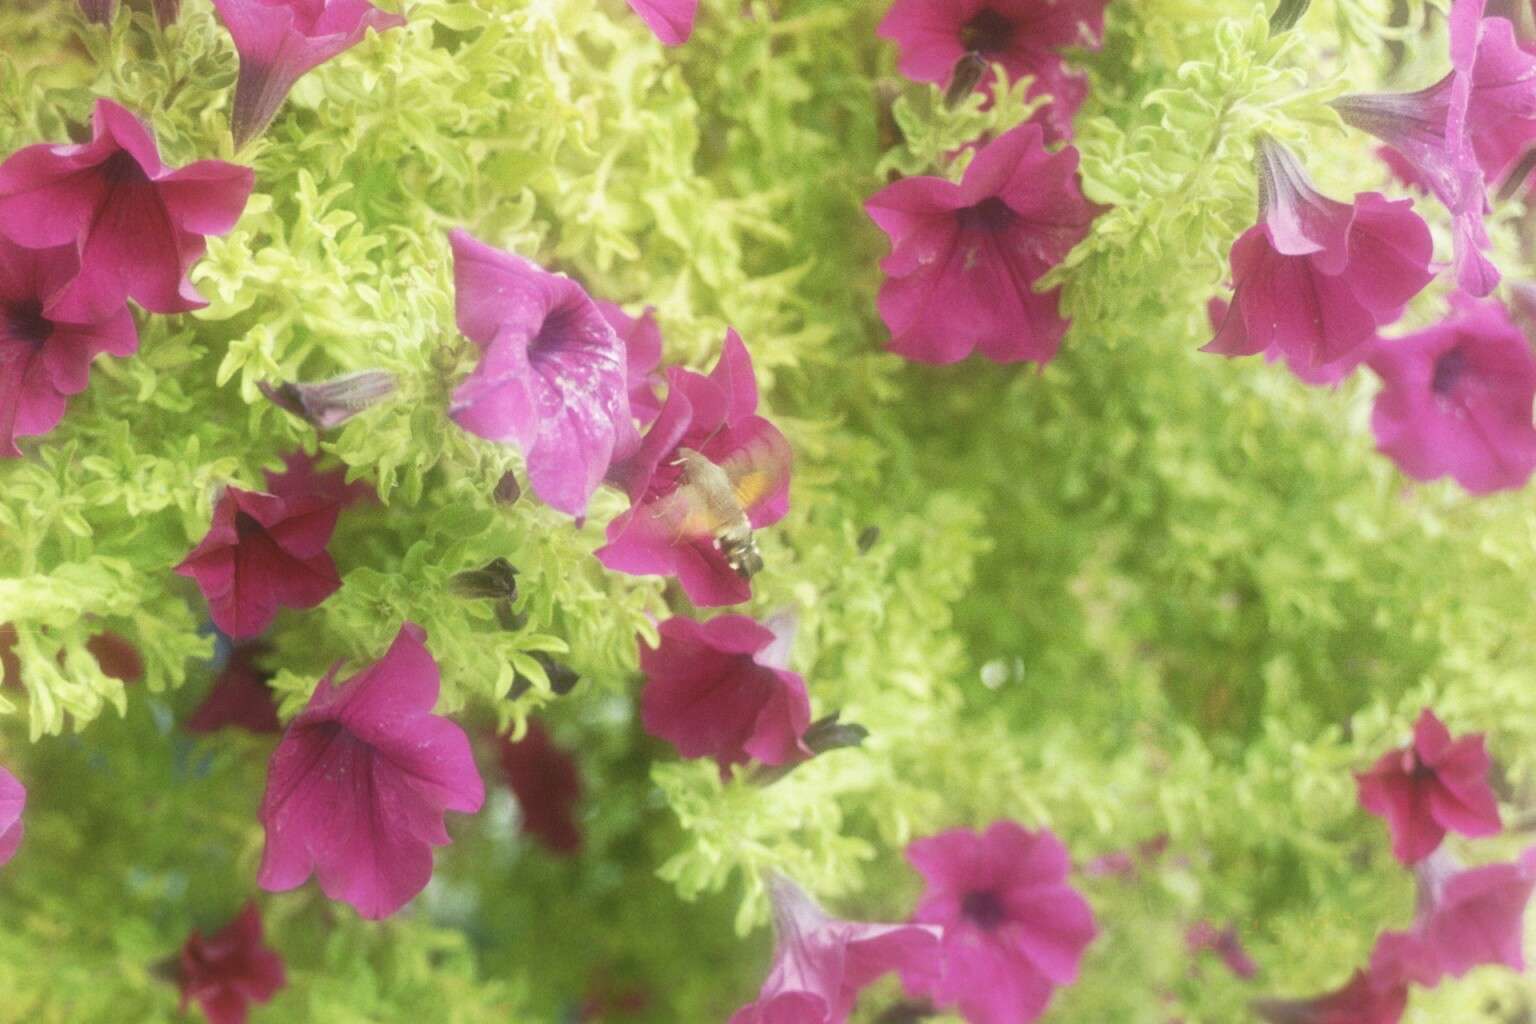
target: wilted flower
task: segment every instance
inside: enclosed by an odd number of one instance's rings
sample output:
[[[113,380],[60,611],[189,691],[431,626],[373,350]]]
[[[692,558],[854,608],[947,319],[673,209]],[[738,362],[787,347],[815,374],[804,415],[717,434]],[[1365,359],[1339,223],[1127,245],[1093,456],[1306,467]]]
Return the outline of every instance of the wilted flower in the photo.
[[[182,0],[153,0],[153,8],[158,26],[163,29],[175,23],[179,18]]]
[[[1518,46],[1513,26],[1506,18],[1484,17],[1486,0],[1454,0],[1450,17],[1452,71],[1434,85],[1415,93],[1348,95],[1333,103],[1344,121],[1385,141],[1415,169],[1417,178],[1441,200],[1454,217],[1455,266],[1459,286],[1474,296],[1488,295],[1499,281],[1499,272],[1483,254],[1489,243],[1482,220],[1487,206],[1485,178],[1505,171],[1536,132],[1536,59]]]
[[[741,603],[751,598],[750,575],[735,565],[718,538],[728,529],[740,533],[743,518],[748,532],[776,523],[787,513],[792,452],[776,426],[756,415],[758,392],[750,355],[738,335],[729,331],[718,363],[708,377],[676,367],[669,370],[667,402],[632,457],[614,467],[611,476],[627,490],[632,507],[608,524],[606,545],[595,554],[607,568],[636,575],[676,575],[689,599],[703,608]],[[693,453],[725,475],[718,488],[706,489],[689,479],[682,465],[684,452]]]
[[[214,625],[234,639],[257,636],[269,626],[279,607],[311,608],[327,598],[342,585],[327,549],[341,506],[325,495],[287,497],[230,487],[219,497],[208,534],[174,571],[195,581],[208,601]]]
[[[1407,985],[1400,983],[1385,983],[1365,971],[1357,971],[1345,986],[1333,992],[1309,999],[1261,999],[1252,1001],[1252,1008],[1257,1015],[1271,1024],[1398,1024],[1405,1009],[1407,1000]]]
[[[431,714],[439,693],[439,674],[420,627],[406,622],[385,656],[340,685],[334,683],[335,668],[320,681],[305,710],[291,722],[271,759],[260,815],[267,837],[257,881],[267,891],[284,891],[301,885],[314,873],[327,897],[349,903],[366,919],[379,919],[394,913],[424,888],[432,874],[432,847],[450,843],[443,821],[445,810],[476,813],[485,797],[466,734],[451,720]]]
[[[631,412],[642,427],[651,423],[659,413],[662,404],[656,393],[659,376],[656,372],[662,358],[662,339],[653,308],[648,306],[638,317],[632,317],[616,304],[598,300],[597,306],[623,344],[626,354],[628,393]]]
[[[687,41],[693,30],[699,0],[628,0],[630,8],[643,19],[662,43],[669,46],[679,45]]]
[[[379,10],[365,0],[212,0],[239,53],[239,67],[231,123],[236,150],[265,130],[284,102],[294,83],[309,71],[356,45],[370,28],[377,32],[404,25],[405,18]]]
[[[91,637],[85,647],[95,658],[103,674],[125,683],[142,680],[144,673],[144,663],[136,647],[127,639],[112,631],[104,631]],[[6,686],[21,686],[19,662],[14,652],[17,639],[15,626],[3,623],[0,627],[0,678]],[[59,656],[62,663],[63,652]]]
[[[1432,239],[1426,224],[1412,209],[1412,200],[1389,201],[1377,193],[1359,193],[1352,204],[1339,203],[1316,192],[1292,152],[1266,137],[1259,142],[1260,221],[1241,236],[1230,251],[1234,298],[1213,339],[1203,350],[1231,357],[1263,353],[1284,358],[1297,374],[1310,382],[1332,382],[1350,373],[1381,326],[1396,320],[1405,304],[1431,280]]]
[[[63,417],[69,396],[85,390],[91,362],[101,352],[124,357],[137,351],[138,334],[130,312],[121,303],[112,311],[96,315],[87,310],[61,311],[59,300],[79,268],[72,246],[25,249],[0,236],[0,458],[20,456],[15,437],[47,434]]]
[[[930,926],[862,923],[831,918],[801,887],[781,875],[772,875],[767,882],[773,906],[776,937],[774,963],[757,1000],[734,1013],[729,1024],[843,1024],[856,1003],[860,991],[882,975],[906,966],[919,971],[938,954],[939,929]]]
[[[1218,930],[1210,921],[1202,920],[1194,923],[1186,931],[1186,944],[1192,954],[1211,952],[1217,955],[1236,977],[1247,980],[1256,976],[1258,968],[1244,947],[1235,927],[1230,926]]]
[[[161,313],[182,312],[207,305],[187,278],[187,271],[205,251],[205,235],[222,235],[236,224],[254,184],[252,170],[220,161],[201,161],[173,171],[162,164],[153,137],[131,113],[110,100],[99,99],[94,109],[92,141],[76,145],[37,144],[20,150],[0,164],[0,232],[24,247],[39,248],[75,244],[81,269],[70,287],[56,299],[60,315],[91,323],[116,314],[129,296],[146,309]]]
[[[1004,363],[1027,360],[1044,364],[1054,356],[1069,324],[1058,313],[1059,289],[1040,294],[1033,286],[1085,236],[1097,209],[1083,197],[1077,179],[1078,153],[1070,147],[1047,154],[1040,126],[1024,123],[979,149],[959,184],[937,177],[910,177],[891,184],[866,202],[867,212],[891,240],[892,252],[880,263],[887,277],[878,294],[878,309],[892,336],[890,348],[904,357],[926,363],[953,363],[977,350],[988,359]]]
[[[268,683],[269,675],[255,664],[255,659],[264,651],[261,644],[236,644],[208,694],[186,722],[185,727],[191,733],[212,733],[228,726],[259,734],[280,732],[281,727],[273,692]]]
[[[397,385],[395,376],[387,371],[370,370],[344,375],[325,382],[307,383],[298,382],[258,383],[258,387],[270,401],[321,430],[337,427],[395,392]]]
[[[499,738],[500,763],[508,785],[517,799],[521,811],[523,831],[535,838],[553,853],[570,857],[582,848],[582,835],[575,817],[575,809],[584,792],[578,764],[570,752],[560,747],[540,722],[530,720],[525,736],[514,743],[508,736]]]
[[[110,25],[116,14],[119,0],[79,0],[79,6],[87,22],[103,25]]]
[[[879,27],[878,34],[899,44],[901,51],[899,67],[903,74],[916,81],[946,84],[968,54],[976,54],[989,64],[1002,64],[1011,79],[1033,76],[1029,96],[1051,95],[1053,102],[1042,112],[1051,138],[1066,138],[1072,135],[1072,119],[1088,92],[1086,78],[1067,69],[1061,55],[1067,47],[1097,48],[1102,37],[1105,0],[895,0]],[[976,86],[988,88],[992,75],[978,76]]]
[[[768,765],[780,765],[812,754],[801,739],[810,723],[810,706],[803,677],[763,658],[763,652],[774,644],[774,633],[748,617],[728,614],[701,624],[678,616],[661,623],[659,646],[653,650],[641,644],[640,665],[647,682],[641,696],[642,719],[648,732],[671,743],[683,757],[713,757],[722,768],[753,759]]]
[[[906,857],[924,878],[926,887],[913,919],[943,928],[942,948],[936,972],[903,966],[903,983],[910,994],[929,996],[942,1007],[957,1007],[974,1024],[1025,1024],[1043,1013],[1055,988],[1075,982],[1082,955],[1097,933],[1090,905],[1066,882],[1071,864],[1064,845],[1049,831],[1028,832],[1013,821],[1001,821],[979,834],[959,828],[909,844]]]
[[[1410,746],[1384,754],[1370,771],[1357,775],[1360,802],[1365,809],[1386,819],[1392,833],[1394,855],[1404,864],[1414,864],[1435,851],[1449,830],[1471,837],[1496,835],[1501,827],[1498,806],[1487,779],[1490,763],[1479,734],[1454,739],[1430,709],[1424,708],[1416,723]]]
[[[238,916],[221,930],[206,938],[195,928],[188,937],[180,953],[177,973],[181,994],[180,1010],[184,1013],[190,1003],[197,1003],[211,1024],[246,1024],[250,1005],[267,1003],[287,983],[282,957],[264,944],[261,918],[254,903],[247,903]]]
[[[1367,363],[1384,381],[1373,410],[1372,425],[1379,447],[1407,475],[1425,481],[1448,475],[1475,494],[1522,487],[1536,468],[1536,429],[1532,422],[1532,404],[1536,391],[1536,364],[1525,336],[1497,300],[1474,300],[1461,294],[1452,298],[1452,312],[1435,326],[1374,347]]]
[[[482,351],[477,369],[454,391],[452,417],[462,428],[478,436],[520,448],[526,455],[531,488],[542,501],[573,516],[583,515],[589,499],[613,461],[632,452],[638,441],[628,404],[624,347],[586,292],[567,276],[550,273],[519,257],[487,246],[461,230],[452,232],[457,320],[460,331]]]
[[[1409,931],[1384,933],[1379,939],[1372,960],[1372,972],[1383,977],[1395,976],[1431,988],[1446,976],[1459,977],[1475,967],[1499,964],[1517,972],[1524,970],[1523,940],[1525,911],[1536,885],[1536,847],[1531,847],[1517,861],[1465,869],[1443,850],[1419,862],[1416,871],[1419,895],[1415,923]]]
[[[24,828],[22,817],[26,802],[27,790],[5,767],[0,766],[0,867],[9,862],[14,856],[23,838]]]

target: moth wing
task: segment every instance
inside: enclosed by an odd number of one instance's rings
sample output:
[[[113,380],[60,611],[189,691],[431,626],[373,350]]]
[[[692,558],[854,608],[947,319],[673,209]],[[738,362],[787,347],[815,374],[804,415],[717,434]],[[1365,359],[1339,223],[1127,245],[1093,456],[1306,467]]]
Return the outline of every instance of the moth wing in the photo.
[[[684,484],[658,502],[649,512],[654,526],[675,538],[699,539],[713,536],[728,524],[711,506],[704,491],[696,485]]]
[[[733,493],[742,510],[750,510],[761,501],[783,487],[788,478],[792,463],[792,452],[786,440],[776,431],[769,431],[751,439],[748,443],[726,458],[720,465],[730,481]]]

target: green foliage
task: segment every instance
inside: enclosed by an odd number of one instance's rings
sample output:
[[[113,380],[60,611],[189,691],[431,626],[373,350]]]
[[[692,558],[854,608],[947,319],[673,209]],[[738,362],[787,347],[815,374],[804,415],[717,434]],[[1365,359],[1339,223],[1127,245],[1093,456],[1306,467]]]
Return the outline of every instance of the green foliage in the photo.
[[[788,870],[840,913],[882,920],[905,915],[919,886],[899,854],[910,837],[1005,816],[1058,830],[1081,860],[1167,833],[1170,856],[1137,880],[1084,881],[1104,933],[1049,1020],[1236,1021],[1259,990],[1304,993],[1336,985],[1381,928],[1405,922],[1413,894],[1378,825],[1355,809],[1352,778],[1431,700],[1455,730],[1485,729],[1514,808],[1536,795],[1536,666],[1528,583],[1536,571],[1536,521],[1521,495],[1473,501],[1449,486],[1408,487],[1370,448],[1367,383],[1310,391],[1271,366],[1205,357],[1205,299],[1221,293],[1230,243],[1254,219],[1253,143],[1262,131],[1298,145],[1322,186],[1337,195],[1389,186],[1368,140],[1345,132],[1326,102],[1348,88],[1417,87],[1443,72],[1443,24],[1424,2],[1315,0],[1293,30],[1271,34],[1269,5],[1239,0],[1114,0],[1102,51],[1080,55],[1094,87],[1077,125],[1084,190],[1107,209],[1056,275],[1075,326],[1049,368],[913,367],[885,354],[873,303],[883,242],[861,209],[889,172],[957,174],[956,146],[1029,116],[1022,82],[946,110],[936,89],[902,83],[874,30],[883,6],[846,0],[709,0],[688,46],[664,51],[620,0],[419,0],[406,28],[372,38],[303,80],[266,137],[248,149],[258,188],[237,229],[212,243],[194,275],[211,306],[189,317],[140,317],[141,353],[95,364],[91,385],[32,458],[0,464],[0,622],[15,625],[23,688],[0,695],[0,758],[30,785],[27,844],[0,876],[0,1023],[175,1020],[175,991],[153,973],[193,926],[217,927],[253,894],[266,741],[226,735],[192,741],[177,727],[210,680],[202,598],[170,570],[204,532],[220,485],[253,486],[295,446],[334,459],[382,499],[344,514],[332,546],[345,586],[316,611],[280,616],[266,660],[291,715],[330,666],[376,658],[403,619],[423,623],[444,676],[441,705],[476,735],[492,799],[477,818],[457,818],[430,889],[397,919],[370,925],[309,887],[259,901],[293,983],[256,1021],[556,1021],[597,985],[648,988],[654,1021],[721,1021],[756,988],[768,954],[761,869]],[[676,757],[637,725],[636,636],[685,606],[673,587],[605,572],[590,555],[624,499],[604,491],[580,526],[526,498],[508,507],[490,497],[517,454],[465,435],[446,419],[446,398],[475,357],[455,329],[446,231],[458,226],[579,278],[598,296],[659,310],[668,361],[707,369],[728,324],[752,347],[769,411],[797,448],[792,515],[767,535],[752,613],[799,616],[795,657],[818,716],[836,711],[871,730],[865,746],[820,757],[767,788]],[[0,12],[0,152],[69,135],[103,94],[150,116],[169,163],[224,156],[235,55],[207,0],[186,0],[182,22],[162,35],[143,11],[88,29],[65,0],[25,0]],[[538,712],[582,758],[585,854],[559,863],[520,840],[488,738]],[[319,436],[259,397],[260,380],[322,378],[371,367],[395,373],[400,393],[336,432]],[[1534,1001],[1528,982],[1491,970],[1414,1000],[1410,1021],[1507,1022]],[[1256,987],[1183,955],[1183,928],[1200,917],[1236,922],[1263,972]],[[503,629],[489,602],[455,594],[450,578],[502,556],[518,568],[520,630]],[[84,644],[107,628],[140,647],[147,678],[127,687],[103,675]],[[1529,275],[1510,202],[1497,210],[1499,258],[1511,280]],[[567,661],[585,681],[557,699],[533,654]],[[1498,840],[1464,850],[1479,861],[1513,851]],[[1439,314],[1433,294],[1409,311],[1409,326]],[[1419,203],[1445,241],[1444,216]]]

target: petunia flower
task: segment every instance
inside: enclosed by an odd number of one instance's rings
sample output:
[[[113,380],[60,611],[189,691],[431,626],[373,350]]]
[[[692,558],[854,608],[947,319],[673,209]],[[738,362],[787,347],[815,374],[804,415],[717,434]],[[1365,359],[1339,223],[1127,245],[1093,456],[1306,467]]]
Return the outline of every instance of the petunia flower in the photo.
[[[1049,95],[1053,99],[1041,115],[1052,140],[1072,137],[1072,119],[1088,93],[1086,78],[1067,69],[1061,52],[1068,47],[1097,48],[1102,38],[1106,0],[949,0],[894,0],[877,31],[880,36],[894,41],[901,47],[899,70],[912,80],[947,84],[964,57],[976,53],[989,64],[1002,64],[1011,79],[1033,76],[1030,97]],[[975,88],[990,89],[992,74],[979,76]]]
[[[425,645],[425,633],[418,625],[404,624],[384,657],[341,684],[334,683],[335,668],[319,683],[306,708],[290,723],[271,759],[260,814],[267,835],[257,882],[267,891],[293,890],[315,873],[326,896],[351,904],[364,918],[379,919],[393,914],[425,887],[433,871],[432,847],[450,843],[443,821],[445,810],[476,813],[485,797],[466,734],[449,719],[431,714],[439,693],[439,671]]]
[[[205,235],[220,235],[234,228],[255,181],[251,169],[215,160],[201,161],[175,170],[162,165],[153,136],[130,112],[110,100],[98,99],[93,116],[91,142],[74,145],[39,144],[21,149],[0,164],[0,233],[28,249],[75,244],[80,260],[79,275],[58,301],[61,314],[96,322],[116,314],[127,297],[154,313],[177,313],[206,306],[186,275],[205,250]]]
[[[1001,820],[980,834],[958,829],[912,842],[906,856],[927,883],[914,914],[915,921],[941,926],[944,934],[936,972],[903,966],[902,981],[909,994],[929,996],[942,1007],[957,1007],[972,1024],[1026,1024],[1042,1015],[1056,988],[1075,982],[1083,953],[1097,934],[1090,906],[1066,881],[1071,864],[1065,846],[1050,831],[1029,832],[1014,822]]]
[[[628,0],[630,8],[642,18],[658,39],[664,44],[670,46],[680,45],[688,40],[692,33],[697,13],[699,0]]]
[[[0,766],[0,866],[6,865],[15,855],[24,835],[23,812],[26,804],[27,790],[5,767]]]
[[[520,807],[523,831],[535,838],[554,854],[572,856],[581,850],[583,837],[575,817],[575,809],[582,796],[583,786],[578,764],[570,752],[560,747],[540,722],[530,721],[524,737],[514,743],[506,736],[499,739],[500,763],[504,776]]]
[[[273,692],[268,683],[269,675],[255,664],[255,660],[263,651],[263,645],[257,644],[235,644],[228,659],[205,698],[184,724],[187,731],[200,734],[213,732],[233,726],[256,734],[277,733],[281,728]]]
[[[638,442],[628,403],[624,347],[585,290],[566,276],[545,271],[527,260],[485,245],[462,230],[451,233],[454,266],[457,321],[460,331],[481,350],[481,362],[453,394],[452,418],[462,428],[478,436],[518,447],[525,453],[533,492],[546,503],[573,516],[583,516],[588,500],[613,461],[630,453]]]
[[[676,616],[659,626],[660,642],[655,650],[641,644],[640,665],[647,682],[641,696],[642,722],[649,733],[671,743],[683,757],[713,757],[722,768],[754,759],[764,765],[780,765],[812,755],[801,739],[810,723],[810,707],[804,678],[763,655],[774,645],[774,633],[748,617],[728,614],[702,623]]]
[[[1194,956],[1204,952],[1213,952],[1236,977],[1247,980],[1256,976],[1258,967],[1244,947],[1235,927],[1231,926],[1218,930],[1209,920],[1199,920],[1186,929],[1186,946]]]
[[[267,629],[280,607],[309,608],[321,603],[342,585],[327,549],[341,506],[325,495],[288,497],[228,487],[218,499],[207,535],[173,571],[196,581],[209,604],[213,624],[233,639],[252,638]]]
[[[1397,319],[1406,303],[1431,280],[1432,241],[1428,228],[1407,199],[1390,202],[1378,193],[1361,193],[1348,205],[1318,194],[1294,155],[1285,147],[1265,137],[1258,144],[1260,220],[1234,243],[1230,257],[1234,291],[1232,303],[1206,351],[1227,356],[1262,354],[1284,359],[1297,375],[1311,383],[1332,383],[1351,372],[1381,327]]]
[[[1536,364],[1525,336],[1498,300],[1476,300],[1457,294],[1448,317],[1431,327],[1374,347],[1367,363],[1384,383],[1373,408],[1372,425],[1379,449],[1412,478],[1427,481],[1448,475],[1473,494],[1523,487],[1536,467],[1536,429],[1532,423],[1532,404],[1536,391]]]
[[[1483,253],[1490,244],[1482,221],[1487,207],[1486,181],[1506,171],[1536,131],[1536,57],[1521,50],[1509,19],[1483,16],[1487,0],[1454,0],[1450,17],[1450,50],[1452,70],[1438,82],[1418,92],[1399,94],[1363,94],[1343,97],[1333,103],[1345,123],[1376,136],[1395,150],[1415,169],[1416,177],[1436,195],[1454,217],[1455,274],[1462,289],[1475,296],[1487,296],[1499,281],[1499,272]]]
[[[267,469],[264,473],[267,492],[284,498],[303,498],[316,497],[335,504],[342,508],[377,500],[377,494],[367,482],[360,480],[348,483],[346,467],[320,470],[318,460],[299,449],[283,455],[284,469],[280,474]]]
[[[1029,360],[1043,364],[1053,358],[1069,324],[1058,311],[1059,288],[1041,294],[1034,285],[1084,237],[1098,209],[1083,197],[1077,177],[1078,153],[1070,147],[1048,154],[1040,126],[1024,123],[980,148],[958,184],[938,177],[910,177],[891,184],[867,201],[867,213],[890,238],[892,251],[880,264],[887,277],[877,297],[878,311],[892,335],[890,349],[911,360],[940,364],[957,362],[978,350],[985,358],[1003,363]]]
[[[1480,733],[1455,739],[1430,709],[1425,708],[1415,724],[1413,740],[1407,747],[1384,754],[1370,771],[1356,775],[1360,801],[1365,809],[1386,819],[1392,834],[1394,855],[1405,865],[1417,863],[1435,851],[1449,830],[1474,838],[1497,834],[1502,829],[1497,803],[1487,779],[1490,764]]]
[[[775,874],[767,879],[774,915],[776,945],[772,967],[756,1001],[733,1013],[729,1024],[845,1024],[861,990],[881,976],[905,966],[920,969],[938,953],[939,928],[908,924],[873,924],[833,919],[802,888],[786,877]]]
[[[750,355],[737,333],[728,331],[718,363],[707,377],[678,367],[669,369],[667,401],[633,456],[614,466],[610,478],[626,488],[632,507],[608,524],[607,543],[595,555],[609,569],[636,575],[675,575],[691,601],[702,608],[742,603],[751,597],[748,566],[733,563],[720,538],[733,524],[739,532],[742,516],[751,531],[777,523],[788,511],[792,451],[775,425],[757,415],[758,391]],[[707,493],[690,481],[681,460],[684,452],[694,453],[723,473],[729,494]]]
[[[1270,1024],[1398,1024],[1406,1007],[1408,991],[1405,983],[1384,984],[1369,972],[1361,970],[1356,972],[1345,986],[1333,992],[1309,999],[1257,999],[1250,1006],[1259,1017]]]
[[[79,0],[79,6],[87,22],[102,25],[110,25],[116,15],[119,0]]]
[[[189,1004],[196,1003],[211,1024],[246,1024],[251,1004],[265,1004],[287,984],[283,959],[264,943],[260,914],[254,903],[247,903],[238,916],[223,928],[206,938],[195,928],[180,951],[177,975],[181,992],[180,1011],[185,1013]]]
[[[15,437],[45,435],[62,419],[69,397],[86,389],[91,361],[102,352],[124,357],[137,351],[138,335],[132,316],[124,305],[95,315],[88,310],[64,310],[60,300],[79,269],[74,249],[66,245],[43,249],[24,249],[0,235],[0,458],[20,456]]]
[[[637,317],[632,317],[616,304],[599,300],[596,305],[624,345],[626,356],[628,391],[631,413],[642,427],[650,424],[660,412],[661,403],[655,392],[659,376],[656,372],[662,358],[662,339],[653,307],[648,307]]]
[[[1525,967],[1523,944],[1525,911],[1536,886],[1536,847],[1531,847],[1516,861],[1466,869],[1442,849],[1416,865],[1419,898],[1414,925],[1406,931],[1387,932],[1379,937],[1371,962],[1372,973],[1382,977],[1393,977],[1431,988],[1447,976],[1460,977],[1477,966],[1501,965],[1520,973]]]
[[[239,56],[239,70],[230,125],[236,150],[266,129],[301,76],[361,42],[369,28],[379,32],[406,24],[404,17],[379,10],[366,0],[213,0],[216,10],[230,34]]]

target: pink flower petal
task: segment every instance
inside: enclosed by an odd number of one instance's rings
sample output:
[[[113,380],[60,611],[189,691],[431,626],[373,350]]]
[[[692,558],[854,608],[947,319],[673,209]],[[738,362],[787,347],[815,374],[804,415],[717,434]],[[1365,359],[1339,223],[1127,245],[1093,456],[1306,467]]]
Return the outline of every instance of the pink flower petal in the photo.
[[[24,828],[22,817],[27,797],[26,788],[5,767],[0,767],[0,867],[9,862],[15,855],[23,838]]]

